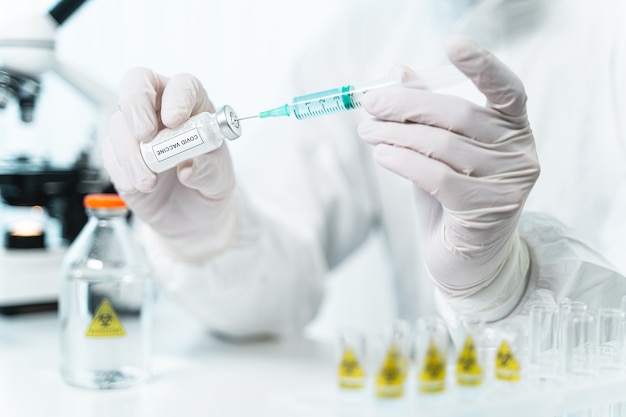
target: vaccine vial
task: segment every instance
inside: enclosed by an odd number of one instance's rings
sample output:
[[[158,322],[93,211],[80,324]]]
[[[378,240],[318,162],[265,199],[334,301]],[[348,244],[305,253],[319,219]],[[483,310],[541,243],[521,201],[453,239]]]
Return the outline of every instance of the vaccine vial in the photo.
[[[127,220],[128,210],[122,199],[115,194],[89,194],[84,199],[84,206],[89,220],[69,248],[62,265],[62,280],[59,306],[61,375],[69,385],[95,389],[108,389],[132,386],[147,380],[151,373],[151,349],[153,310],[153,293],[148,260],[133,239]]]
[[[140,150],[144,161],[150,170],[156,173],[164,172],[182,162],[197,156],[208,153],[220,147],[225,139],[232,140],[241,137],[241,128],[238,117],[232,107],[225,105],[213,113],[204,112],[192,117],[180,126],[172,129],[164,129],[157,134],[153,140],[140,143]]]

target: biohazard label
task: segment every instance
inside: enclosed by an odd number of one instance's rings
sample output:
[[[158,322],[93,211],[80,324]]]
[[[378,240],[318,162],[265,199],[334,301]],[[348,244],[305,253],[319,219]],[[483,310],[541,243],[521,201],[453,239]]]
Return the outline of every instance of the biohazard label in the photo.
[[[338,374],[340,387],[350,389],[359,389],[364,387],[365,377],[365,373],[362,368],[358,358],[352,349],[346,349],[339,365]]]
[[[512,382],[520,381],[520,366],[518,362],[506,341],[503,341],[500,346],[496,354],[495,373],[495,377],[500,380]]]
[[[395,398],[403,396],[403,387],[406,376],[406,360],[396,345],[391,345],[384,359],[376,379],[376,393],[378,397],[387,398]]]
[[[419,375],[419,392],[430,393],[442,392],[445,388],[446,368],[446,357],[437,347],[433,339],[431,340],[427,348],[424,359],[422,369]]]
[[[120,320],[107,299],[103,299],[103,300],[96,310],[92,321],[86,333],[86,337],[114,337],[125,336],[125,331]]]
[[[457,384],[464,386],[480,386],[483,380],[483,371],[478,359],[474,342],[472,336],[468,336],[466,339],[461,351],[457,358]]]

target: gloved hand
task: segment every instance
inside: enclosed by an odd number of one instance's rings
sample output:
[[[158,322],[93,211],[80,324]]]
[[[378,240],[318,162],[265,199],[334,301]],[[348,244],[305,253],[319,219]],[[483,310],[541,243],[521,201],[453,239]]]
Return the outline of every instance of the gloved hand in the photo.
[[[145,68],[134,68],[126,74],[120,85],[119,110],[112,115],[109,126],[109,136],[103,146],[104,165],[116,189],[134,214],[152,228],[172,256],[187,260],[197,260],[206,259],[224,249],[234,237],[236,223],[236,216],[234,192],[235,178],[228,149],[225,144],[211,153],[199,156],[180,164],[175,168],[159,174],[151,172],[141,158],[139,141],[150,141],[163,127],[174,128],[192,116],[204,111],[214,112],[215,110],[199,80],[188,74],[177,75],[170,79]]]
[[[487,99],[486,106],[481,106],[455,96],[439,94],[417,88],[395,87],[370,93],[364,97],[363,106],[375,119],[362,122],[358,131],[363,140],[375,146],[373,155],[379,164],[413,182],[425,257],[426,266],[438,287],[450,298],[466,301],[498,279],[516,281],[516,285],[500,282],[498,286],[509,294],[490,294],[503,299],[480,300],[485,302],[504,303],[518,291],[528,269],[528,250],[519,239],[516,228],[520,214],[527,198],[540,173],[533,135],[527,119],[525,89],[517,76],[493,55],[465,37],[451,37],[447,45],[449,60],[475,84]]]

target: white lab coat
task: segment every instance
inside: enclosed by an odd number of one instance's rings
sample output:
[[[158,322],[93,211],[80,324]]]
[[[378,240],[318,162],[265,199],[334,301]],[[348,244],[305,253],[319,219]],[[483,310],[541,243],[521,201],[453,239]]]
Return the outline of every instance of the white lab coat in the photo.
[[[452,306],[430,281],[422,262],[411,183],[377,165],[370,156],[371,149],[356,136],[357,120],[369,116],[362,110],[305,121],[267,121],[268,135],[231,143],[239,180],[240,226],[237,239],[227,252],[205,262],[188,263],[168,257],[153,237],[145,240],[156,266],[161,289],[191,311],[215,331],[233,335],[294,332],[315,317],[323,297],[325,276],[363,243],[374,229],[382,231],[389,255],[400,316],[410,320],[436,310],[452,322],[459,300]],[[529,117],[536,139],[542,173],[527,202],[518,230],[531,255],[531,270],[522,288],[498,288],[515,302],[499,306],[498,295],[483,293],[462,302],[499,317],[523,316],[534,299],[548,295],[551,303],[565,297],[586,301],[592,309],[601,306],[617,306],[622,295],[626,294],[626,280],[618,271],[626,271],[626,167],[626,17],[620,1],[550,0],[538,19],[532,17],[521,26],[534,28],[517,33],[513,25],[521,19],[505,21],[512,34],[505,36],[495,28],[485,39],[499,56],[522,78],[527,89]],[[417,69],[442,64],[442,38],[451,28],[441,19],[443,10],[430,8],[428,2],[398,0],[364,6],[341,21],[316,48],[307,49],[294,72],[294,83],[282,98],[336,86],[345,82],[369,81],[388,73],[394,64],[405,63]],[[461,85],[459,95],[471,90]]]

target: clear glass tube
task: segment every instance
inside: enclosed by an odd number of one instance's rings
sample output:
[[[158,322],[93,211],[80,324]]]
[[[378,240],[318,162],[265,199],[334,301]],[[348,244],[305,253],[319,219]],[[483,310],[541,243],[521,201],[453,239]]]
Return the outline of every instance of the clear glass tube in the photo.
[[[486,357],[488,349],[486,342],[486,327],[482,316],[467,316],[459,318],[460,338],[460,344],[457,348],[456,363],[456,381],[458,386],[465,387],[480,387],[483,383],[486,369]]]
[[[519,383],[522,379],[524,368],[524,363],[523,350],[526,345],[523,328],[519,323],[513,322],[505,322],[497,327],[497,338],[494,362],[494,377],[496,381],[511,383]]]
[[[600,372],[616,372],[621,371],[623,367],[624,341],[624,313],[621,309],[609,308],[599,308],[597,315],[597,341],[598,345],[597,358],[597,367]]]
[[[417,374],[418,392],[426,394],[431,394],[444,392],[446,388],[448,345],[450,340],[445,322],[441,318],[433,316],[427,316],[418,319],[416,323],[415,346],[415,361]]]
[[[596,335],[596,322],[593,316],[586,312],[578,312],[569,314],[563,317],[562,328],[562,371],[565,376],[571,380],[583,379],[587,379],[595,374],[595,347],[597,342]]]
[[[558,346],[557,341],[558,337],[558,312],[555,306],[541,304],[532,306],[529,315],[529,336],[528,353],[529,371],[532,377],[538,379],[543,380],[555,378],[558,372]]]
[[[367,375],[366,364],[366,340],[364,334],[359,330],[352,328],[344,328],[339,333],[337,351],[337,370],[338,384],[341,389],[354,390],[359,390],[365,388]]]
[[[583,313],[587,311],[587,305],[583,302],[577,301],[573,301],[569,299],[564,299],[559,303],[558,320],[558,325],[557,346],[559,350],[563,348],[562,336],[563,338],[563,327],[566,320],[569,315],[574,314],[579,314]]]
[[[394,320],[391,324],[383,329],[382,333],[376,362],[378,363],[375,382],[376,386],[376,396],[380,398],[399,398],[404,396],[404,388],[409,365],[409,348],[410,344],[409,340],[410,332],[409,324],[403,320]]]

